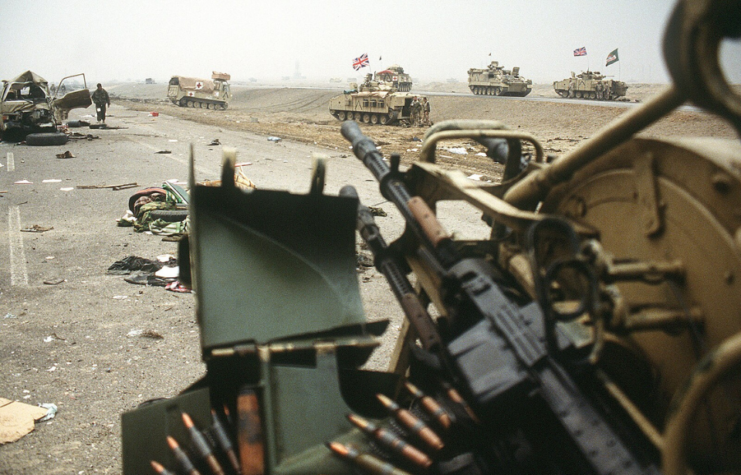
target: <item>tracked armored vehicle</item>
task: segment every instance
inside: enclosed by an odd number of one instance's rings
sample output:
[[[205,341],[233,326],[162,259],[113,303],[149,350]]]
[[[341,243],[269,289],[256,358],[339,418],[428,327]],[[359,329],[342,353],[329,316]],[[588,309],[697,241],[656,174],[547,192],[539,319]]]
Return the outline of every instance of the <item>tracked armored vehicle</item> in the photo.
[[[596,71],[587,71],[576,75],[572,72],[571,77],[560,81],[555,81],[553,84],[555,90],[561,97],[597,100],[613,100],[626,95],[628,87],[624,82],[606,78],[605,76]]]
[[[524,78],[519,75],[519,67],[515,67],[510,70],[506,70],[495,61],[492,61],[487,68],[483,69],[472,68],[468,70],[468,81],[470,90],[476,95],[514,96],[523,97],[529,94],[532,89],[532,81]]]
[[[411,90],[413,81],[410,75],[405,73],[403,67],[395,64],[390,66],[386,70],[375,73],[375,79],[376,81],[388,83],[401,92],[407,92]]]
[[[229,82],[231,75],[224,73],[213,72],[211,80],[179,76],[173,76],[169,82],[167,97],[175,104],[181,107],[201,108],[210,109],[219,109],[223,110],[228,107],[228,103],[232,96]]]
[[[377,81],[372,81],[369,74],[365,82],[358,87],[354,83],[351,90],[343,92],[343,94],[332,98],[329,103],[329,113],[340,121],[355,120],[362,123],[387,125],[403,123],[408,123],[411,116],[411,106],[414,95],[409,93],[399,92],[393,87]]]

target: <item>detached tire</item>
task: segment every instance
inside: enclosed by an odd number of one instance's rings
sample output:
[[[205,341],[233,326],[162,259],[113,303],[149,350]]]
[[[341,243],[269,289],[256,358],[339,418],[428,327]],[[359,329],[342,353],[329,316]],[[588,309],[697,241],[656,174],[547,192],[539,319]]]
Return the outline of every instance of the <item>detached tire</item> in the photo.
[[[68,142],[69,138],[66,134],[62,133],[34,133],[26,136],[26,144],[30,146],[44,146],[63,145]]]
[[[179,222],[184,220],[188,215],[188,210],[152,210],[150,213],[151,218],[155,220],[160,219],[167,222]]]

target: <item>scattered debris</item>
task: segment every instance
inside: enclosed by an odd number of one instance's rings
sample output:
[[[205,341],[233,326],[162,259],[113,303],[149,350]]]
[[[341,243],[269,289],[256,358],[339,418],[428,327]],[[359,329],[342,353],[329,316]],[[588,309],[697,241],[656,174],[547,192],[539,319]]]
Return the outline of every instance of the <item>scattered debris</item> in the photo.
[[[157,339],[164,339],[164,336],[157,332],[153,330],[146,330],[136,329],[131,331],[126,335],[129,337],[137,337]]]
[[[61,190],[59,191],[71,191],[75,189],[72,187],[64,187],[59,189]]]
[[[473,174],[469,176],[468,175],[468,180],[469,179],[477,181],[481,181],[481,177],[484,175],[478,174]]]
[[[170,154],[173,152],[169,150],[161,150],[154,153],[157,154]]]
[[[63,153],[59,154],[56,154],[56,158],[63,159],[75,158],[75,156],[68,150]]]
[[[417,137],[413,137],[412,136],[411,141],[419,142],[423,141],[419,138]]]
[[[476,153],[476,156],[485,157],[487,156],[486,153],[482,152],[478,152],[480,153]]]
[[[25,228],[21,229],[21,232],[35,232],[39,233],[48,231],[54,229],[53,227],[43,227],[36,224],[33,224],[35,225]]]
[[[214,146],[221,145],[220,141],[217,137],[217,139],[213,139],[210,144],[207,145]]]
[[[16,318],[16,316],[10,313],[6,313],[3,318],[6,319],[12,318]]]
[[[178,281],[174,281],[166,286],[165,289],[173,292],[184,293],[190,293],[191,291],[192,290],[184,286]]]
[[[84,139],[90,141],[95,140],[93,139],[98,139],[101,137],[90,134],[83,134],[75,132],[75,133],[70,134],[69,138],[79,140]]]
[[[26,180],[21,180],[14,182],[14,184],[33,184],[33,182]]]
[[[150,112],[149,115],[149,117],[158,117],[159,115],[159,113],[157,112]]]
[[[38,405],[39,407],[47,410],[46,414],[42,418],[37,421],[39,422],[44,422],[54,418],[58,410],[57,406],[52,403],[43,403]]]
[[[59,183],[62,181],[59,179],[46,179],[41,182],[43,183]]]
[[[467,153],[468,153],[464,147],[454,147],[450,148],[444,149],[450,153],[461,155],[467,155]]]
[[[66,282],[66,279],[55,279],[53,280],[47,280],[43,281],[43,284],[48,285],[58,285],[64,282]]]
[[[123,300],[128,298],[128,296],[124,295],[117,295],[112,298],[118,300]]]
[[[52,335],[46,337],[42,340],[46,343],[48,343],[55,340],[66,341],[66,339],[64,338],[59,337],[56,333],[52,333]]]
[[[152,330],[147,330],[143,332],[139,335],[143,338],[160,339],[164,339],[164,336],[157,332]]]
[[[370,211],[372,216],[385,217],[387,216],[387,214],[382,208],[378,207],[369,206],[368,208]]]
[[[117,185],[79,185],[75,188],[80,189],[102,189],[109,188],[115,191],[122,190],[139,186],[136,182],[132,183],[129,183]]]
[[[121,260],[117,261],[107,269],[107,274],[112,275],[129,275],[133,271],[143,271],[153,273],[159,270],[163,267],[162,263],[154,261],[133,255],[130,255]]]
[[[46,417],[48,410],[23,403],[2,398],[0,398],[0,420],[4,421],[0,425],[0,445],[16,441],[34,430],[34,422]]]
[[[274,136],[269,136],[267,139],[267,140],[272,142],[276,142],[276,143],[281,141],[282,139],[278,137]]]

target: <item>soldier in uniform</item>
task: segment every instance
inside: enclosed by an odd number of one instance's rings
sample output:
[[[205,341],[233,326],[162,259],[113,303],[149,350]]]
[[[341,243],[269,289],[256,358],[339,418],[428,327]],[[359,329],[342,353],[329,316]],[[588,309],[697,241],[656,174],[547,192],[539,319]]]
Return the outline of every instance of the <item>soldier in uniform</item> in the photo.
[[[411,105],[411,115],[410,120],[412,126],[417,126],[419,125],[421,109],[421,105],[418,100],[417,96],[414,96]]]
[[[604,84],[600,81],[598,82],[597,82],[595,86],[596,98],[598,100],[603,100],[604,98],[603,94],[604,92]]]
[[[570,98],[574,98],[575,96],[575,82],[573,78],[572,77],[569,81],[568,92],[568,97]]]
[[[102,85],[98,82],[96,91],[94,91],[91,97],[94,104],[95,104],[97,113],[97,120],[99,124],[102,120],[103,125],[105,121],[106,105],[110,107],[110,99],[108,94],[106,90],[102,88]]]
[[[430,110],[431,108],[427,98],[423,97],[422,107],[423,113],[423,125],[428,126],[430,125],[429,114],[430,114]]]

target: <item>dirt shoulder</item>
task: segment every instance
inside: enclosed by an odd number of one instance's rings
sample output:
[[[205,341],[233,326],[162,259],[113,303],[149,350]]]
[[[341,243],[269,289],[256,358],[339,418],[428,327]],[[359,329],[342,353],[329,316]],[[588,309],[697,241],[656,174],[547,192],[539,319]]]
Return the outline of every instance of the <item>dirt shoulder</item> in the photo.
[[[317,145],[341,153],[349,153],[348,145],[339,132],[340,123],[328,114],[328,101],[342,91],[338,89],[235,87],[235,97],[226,111],[179,108],[166,100],[164,86],[122,85],[110,89],[114,101],[130,109],[142,111],[155,111],[195,122]],[[483,97],[470,95],[450,96],[430,95],[432,122],[456,119],[477,119],[498,120],[512,129],[530,133],[540,141],[546,154],[561,155],[571,150],[629,109],[625,107],[612,107],[601,104],[585,104],[568,101],[551,101],[510,98]],[[703,111],[675,111],[640,134],[649,137],[677,137],[696,136],[736,138],[735,132],[727,123]],[[416,160],[426,128],[390,126],[363,126],[363,130],[378,144],[384,154],[400,153],[404,165]],[[438,162],[471,174],[481,174],[483,180],[497,180],[501,175],[501,166],[477,154],[483,152],[483,148],[471,141],[452,141],[442,146],[457,149],[465,147],[466,156],[439,150]],[[641,99],[661,91],[665,85],[641,85]],[[549,92],[545,84],[534,88],[534,96],[548,97]]]

